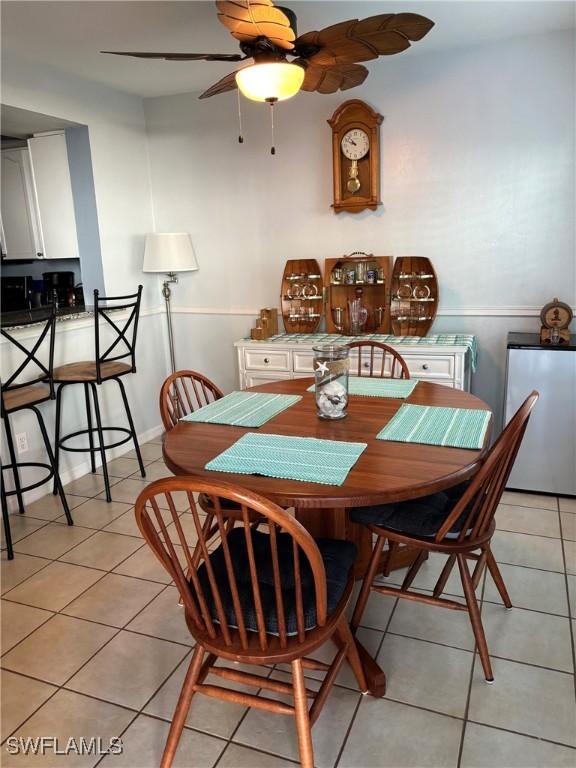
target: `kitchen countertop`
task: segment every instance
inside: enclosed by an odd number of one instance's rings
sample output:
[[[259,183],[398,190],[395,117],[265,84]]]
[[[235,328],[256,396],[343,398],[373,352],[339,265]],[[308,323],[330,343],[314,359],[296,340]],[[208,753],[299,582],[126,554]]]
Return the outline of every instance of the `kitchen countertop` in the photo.
[[[30,311],[26,310],[16,310],[1,313],[0,322],[2,328],[8,330],[13,330],[38,325],[44,323],[50,314],[51,308],[47,306]],[[79,307],[66,307],[58,308],[56,312],[56,321],[60,322],[93,316],[93,306],[81,306]]]

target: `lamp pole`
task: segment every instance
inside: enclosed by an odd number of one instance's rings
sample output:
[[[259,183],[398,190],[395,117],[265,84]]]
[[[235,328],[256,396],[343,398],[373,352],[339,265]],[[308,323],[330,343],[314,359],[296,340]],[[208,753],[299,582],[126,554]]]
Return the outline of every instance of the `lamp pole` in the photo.
[[[171,367],[171,372],[175,373],[176,369],[175,362],[174,341],[172,324],[171,301],[171,291],[170,284],[178,283],[178,279],[177,274],[173,272],[168,272],[168,278],[163,282],[162,293],[165,300],[169,344]]]

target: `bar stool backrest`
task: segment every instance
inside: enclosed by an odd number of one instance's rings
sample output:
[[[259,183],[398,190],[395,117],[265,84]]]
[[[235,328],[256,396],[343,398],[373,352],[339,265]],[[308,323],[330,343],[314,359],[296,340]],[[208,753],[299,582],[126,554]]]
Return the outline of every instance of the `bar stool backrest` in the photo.
[[[11,335],[15,330],[1,329],[1,335],[5,338],[24,355],[24,358],[11,375],[2,382],[1,391],[3,392],[24,387],[39,383],[46,383],[50,389],[50,397],[54,400],[54,386],[53,382],[55,323],[56,318],[55,305],[53,304],[46,307],[31,309],[27,312],[27,319],[19,324],[19,327],[38,323],[38,336],[34,339],[30,348],[26,347],[22,342]],[[46,347],[48,348],[48,355],[46,363],[39,356]]]
[[[121,296],[100,296],[98,289],[94,289],[94,295],[96,374],[98,383],[102,383],[101,372],[101,367],[104,363],[129,359],[132,371],[136,372],[135,354],[142,290],[142,285],[139,285],[137,293]],[[108,329],[112,327],[113,337],[108,346],[102,351],[100,318],[106,321]],[[128,316],[120,321],[114,313],[120,310],[128,311]]]

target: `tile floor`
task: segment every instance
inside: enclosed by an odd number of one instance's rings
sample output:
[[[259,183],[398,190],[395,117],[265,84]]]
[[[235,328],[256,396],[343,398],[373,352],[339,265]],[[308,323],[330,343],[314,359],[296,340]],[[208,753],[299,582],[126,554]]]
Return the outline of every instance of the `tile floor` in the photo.
[[[2,552],[2,765],[7,766],[92,766],[142,768],[157,767],[192,645],[173,586],[142,540],[133,519],[132,502],[144,486],[132,454],[109,463],[114,503],[105,504],[101,475],[87,475],[66,488],[75,521],[73,529],[64,525],[59,502],[51,495],[29,506],[26,516],[11,515],[16,559],[9,563]],[[372,595],[360,634],[363,641],[388,673],[388,691],[385,699],[360,696],[348,669],[342,670],[313,733],[318,768],[356,768],[413,766],[550,768],[576,765],[576,718],[574,682],[574,640],[576,608],[576,500],[506,492],[498,516],[493,548],[516,608],[506,612],[489,577],[478,588],[496,679],[494,686],[484,683],[466,615]],[[200,697],[192,706],[175,765],[191,768],[284,768],[298,761],[292,719]],[[100,736],[105,747],[112,736],[122,738],[124,754],[113,756],[10,756],[8,736],[51,735],[61,739]],[[151,479],[166,474],[158,441],[142,446]],[[414,586],[429,591],[443,563],[433,556],[422,569]],[[462,595],[457,578],[450,578],[448,592]],[[284,680],[285,669],[269,669],[271,675]],[[317,686],[317,673],[310,672],[309,686]],[[329,658],[332,650],[324,647],[317,657]],[[393,573],[389,580],[397,584],[402,573]]]

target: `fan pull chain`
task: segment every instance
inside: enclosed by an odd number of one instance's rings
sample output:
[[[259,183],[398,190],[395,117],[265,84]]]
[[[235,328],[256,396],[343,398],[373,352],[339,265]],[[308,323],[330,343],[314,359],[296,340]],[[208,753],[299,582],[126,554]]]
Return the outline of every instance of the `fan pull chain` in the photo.
[[[241,102],[241,98],[239,89],[237,89],[238,116],[239,128],[238,142],[241,144],[244,142],[242,123]]]
[[[271,109],[270,113],[271,117],[271,156],[276,154],[275,142],[274,129],[274,106],[276,102],[276,99],[268,99]]]

